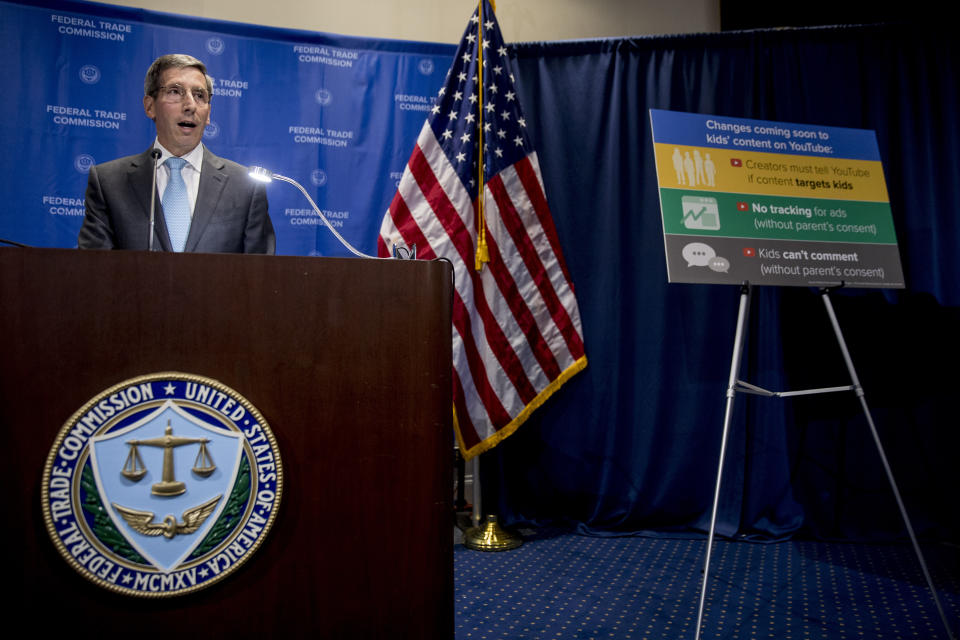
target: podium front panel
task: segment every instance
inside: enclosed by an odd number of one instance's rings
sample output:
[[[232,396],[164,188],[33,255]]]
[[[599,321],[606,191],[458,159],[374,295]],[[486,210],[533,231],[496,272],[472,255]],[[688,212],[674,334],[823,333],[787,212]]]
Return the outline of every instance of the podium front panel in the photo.
[[[48,632],[89,629],[118,636],[141,628],[153,633],[190,629],[194,634],[287,635],[340,638],[448,638],[453,636],[451,324],[452,270],[444,262],[0,248],[0,428],[5,442],[6,522],[2,535],[11,564],[12,615],[27,628]],[[261,548],[243,567],[218,584],[193,594],[149,600],[112,593],[85,580],[60,557],[47,534],[40,509],[40,480],[47,455],[63,423],[90,399],[122,380],[167,370],[210,377],[240,392],[262,413],[276,437],[282,457],[285,486],[277,520]]]

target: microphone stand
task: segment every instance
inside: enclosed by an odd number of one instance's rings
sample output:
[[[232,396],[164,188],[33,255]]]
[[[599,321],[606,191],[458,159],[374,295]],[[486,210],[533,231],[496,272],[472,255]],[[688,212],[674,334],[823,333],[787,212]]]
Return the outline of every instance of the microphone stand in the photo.
[[[156,188],[158,164],[157,162],[162,154],[159,149],[153,148],[150,155],[153,160],[152,182],[150,208],[149,228],[148,251],[153,251],[154,240],[156,192]]]

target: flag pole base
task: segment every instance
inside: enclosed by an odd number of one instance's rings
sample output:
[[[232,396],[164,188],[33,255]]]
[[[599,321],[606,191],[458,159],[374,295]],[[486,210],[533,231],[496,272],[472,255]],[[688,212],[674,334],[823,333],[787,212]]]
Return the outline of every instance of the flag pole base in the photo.
[[[466,548],[474,550],[487,552],[512,550],[522,545],[522,537],[517,534],[501,528],[496,515],[488,515],[484,525],[470,528],[464,532],[463,543]]]

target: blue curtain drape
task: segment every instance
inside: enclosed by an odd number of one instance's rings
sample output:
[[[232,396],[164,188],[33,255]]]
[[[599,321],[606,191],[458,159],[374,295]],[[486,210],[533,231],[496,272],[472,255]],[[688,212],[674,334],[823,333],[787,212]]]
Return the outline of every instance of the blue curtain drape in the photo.
[[[960,539],[960,521],[951,506],[960,475],[955,461],[960,443],[953,397],[960,328],[957,242],[960,237],[958,47],[945,28],[880,25],[518,45],[513,47],[521,99],[531,121],[547,191],[583,315],[589,365],[513,436],[483,458],[481,475],[487,509],[509,523],[573,522],[590,531],[695,534],[708,529],[739,296],[737,287],[667,284],[648,108],[876,130],[909,289],[901,291],[840,291],[831,297],[909,514],[920,533],[939,539]],[[830,538],[896,538],[905,531],[859,404],[852,393],[781,400],[737,395],[717,528],[722,535],[774,540],[800,532]],[[850,382],[819,295],[808,289],[756,288],[754,293],[741,379],[775,390],[844,385]]]

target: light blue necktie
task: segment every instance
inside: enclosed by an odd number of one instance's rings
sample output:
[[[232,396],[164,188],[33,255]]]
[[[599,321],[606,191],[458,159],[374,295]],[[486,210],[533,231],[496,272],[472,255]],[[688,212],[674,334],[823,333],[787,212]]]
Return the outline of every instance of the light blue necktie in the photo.
[[[167,228],[173,251],[183,252],[190,226],[191,220],[187,190],[181,172],[186,162],[183,158],[171,157],[164,162],[169,168],[170,177],[162,198],[162,204]]]

